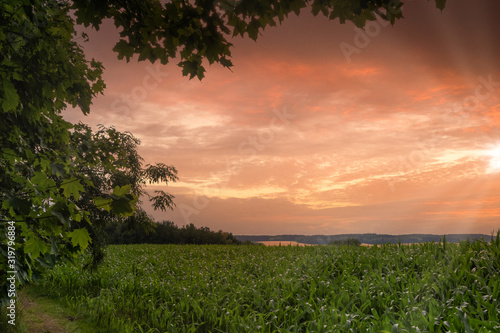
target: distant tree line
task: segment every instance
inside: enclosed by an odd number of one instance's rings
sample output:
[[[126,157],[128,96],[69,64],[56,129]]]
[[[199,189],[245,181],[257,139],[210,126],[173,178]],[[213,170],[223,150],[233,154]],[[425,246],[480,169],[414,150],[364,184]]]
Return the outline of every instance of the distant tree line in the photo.
[[[339,245],[356,246],[360,246],[361,244],[361,243],[358,239],[352,238],[347,238],[349,239],[341,240],[336,240],[329,242],[329,245]]]
[[[220,230],[216,232],[211,230],[207,227],[197,227],[192,223],[179,228],[173,221],[168,221],[156,222],[141,209],[136,214],[120,221],[114,220],[106,224],[102,230],[107,244],[140,244],[144,243],[155,244],[219,244],[223,245],[238,244],[242,243],[230,233]]]
[[[299,243],[318,245],[332,244],[339,241],[343,242],[349,239],[355,239],[364,244],[381,244],[390,243],[394,244],[401,243],[412,243],[437,242],[441,241],[444,235],[422,234],[392,235],[369,233],[367,234],[351,234],[329,235],[242,235],[236,235],[235,237],[241,241],[249,241],[253,242],[266,241],[295,241]],[[447,242],[459,243],[459,241],[474,240],[483,238],[488,240],[492,235],[480,234],[445,234]]]

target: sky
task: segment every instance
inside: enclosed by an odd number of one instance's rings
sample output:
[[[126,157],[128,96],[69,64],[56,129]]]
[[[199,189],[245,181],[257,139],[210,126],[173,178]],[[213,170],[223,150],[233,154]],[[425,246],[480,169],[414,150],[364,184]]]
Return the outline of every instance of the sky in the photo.
[[[119,35],[113,25],[105,24],[99,32],[89,32],[90,42],[83,44],[87,56],[104,62],[105,95],[95,98],[89,117],[78,110],[66,110],[63,117],[72,122],[82,121],[94,127],[100,124],[129,132],[142,141],[138,151],[147,163],[163,163],[177,167],[179,182],[147,186],[147,191],[164,190],[174,195],[175,210],[157,213],[146,203],[143,208],[158,221],[170,220],[181,226],[191,223],[240,235],[377,233],[394,234],[429,233],[436,234],[469,233],[492,233],[500,228],[500,24],[496,16],[500,6],[497,0],[450,0],[442,13],[433,2],[412,0],[403,6],[404,18],[392,26],[380,21],[371,22],[362,32],[351,23],[341,24],[303,10],[300,16],[291,15],[281,26],[266,29],[255,43],[248,38],[233,37],[233,69],[229,70],[219,65],[206,66],[206,77],[201,81],[183,77],[175,59],[169,65],[119,61],[111,50]]]

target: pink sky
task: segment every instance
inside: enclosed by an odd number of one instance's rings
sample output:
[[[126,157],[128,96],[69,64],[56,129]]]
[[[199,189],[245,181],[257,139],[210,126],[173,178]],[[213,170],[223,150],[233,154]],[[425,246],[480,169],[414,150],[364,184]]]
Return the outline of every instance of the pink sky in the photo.
[[[118,37],[112,24],[91,35],[91,42],[85,44],[86,54],[104,62],[107,88],[104,95],[95,99],[91,114],[85,118],[78,110],[68,110],[64,116],[73,123],[80,120],[93,126],[100,124],[131,132],[142,141],[139,151],[147,163],[160,162],[176,166],[181,181],[167,185],[166,190],[176,196],[176,209],[166,213],[153,212],[150,207],[144,207],[158,220],[171,220],[180,226],[190,223],[237,234],[446,233],[489,233],[500,228],[500,24],[496,16],[500,8],[496,0],[478,1],[450,0],[442,13],[435,8],[433,1],[409,1],[404,7],[404,17],[393,27],[372,22],[363,37],[351,22],[343,25],[303,11],[300,17],[292,16],[280,26],[266,30],[256,41],[234,37],[232,72],[217,65],[209,66],[202,82],[183,77],[176,61],[166,66],[120,61],[111,50]],[[166,186],[148,186],[152,190]]]

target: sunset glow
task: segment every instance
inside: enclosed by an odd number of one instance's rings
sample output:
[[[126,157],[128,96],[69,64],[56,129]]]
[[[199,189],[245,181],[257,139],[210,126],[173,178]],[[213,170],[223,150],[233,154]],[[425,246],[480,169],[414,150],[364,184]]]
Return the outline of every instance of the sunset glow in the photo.
[[[365,46],[347,56],[340,46],[345,43],[355,46],[359,30],[352,25],[313,16],[306,11],[298,17],[292,16],[280,26],[266,30],[257,41],[234,37],[232,72],[217,65],[208,66],[203,82],[184,78],[175,62],[165,66],[134,61],[118,61],[111,50],[118,33],[109,21],[100,32],[89,32],[91,42],[85,45],[87,55],[103,61],[107,88],[103,96],[97,98],[89,116],[84,118],[78,110],[68,110],[64,117],[73,122],[82,121],[94,126],[100,124],[131,132],[142,141],[139,151],[147,163],[161,162],[178,168],[180,182],[148,188],[152,190],[160,188],[175,195],[176,208],[170,212],[155,212],[149,207],[144,208],[158,220],[171,220],[180,226],[190,223],[240,234],[445,233],[490,233],[500,227],[500,145],[493,145],[500,136],[500,23],[496,17],[500,4],[493,0],[474,2],[458,0],[448,2],[443,13],[436,9],[434,2],[416,1],[405,4],[404,18],[393,26],[381,26]]]
[[[488,151],[487,154],[489,155],[490,159],[489,167],[488,172],[500,172],[500,146],[497,145],[497,146]]]

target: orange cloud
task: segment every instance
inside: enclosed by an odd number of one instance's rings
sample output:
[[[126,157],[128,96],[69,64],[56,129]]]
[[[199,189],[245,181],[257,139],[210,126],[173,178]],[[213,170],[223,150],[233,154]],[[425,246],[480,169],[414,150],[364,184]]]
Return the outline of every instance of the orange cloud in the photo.
[[[488,173],[489,157],[484,154],[485,147],[498,141],[500,122],[500,70],[498,62],[500,26],[493,14],[499,5],[491,0],[473,6],[457,0],[441,14],[431,3],[411,2],[405,5],[405,18],[392,27],[385,27],[348,63],[339,46],[341,42],[352,43],[357,32],[351,24],[343,25],[307,14],[290,18],[279,27],[266,30],[257,42],[235,37],[232,72],[217,65],[207,67],[206,78],[201,82],[183,77],[175,62],[163,67],[153,66],[145,62],[118,62],[110,50],[116,35],[113,25],[104,26],[103,32],[91,34],[92,43],[86,47],[88,55],[103,59],[106,70],[107,92],[95,100],[91,115],[85,118],[76,110],[68,110],[64,116],[71,121],[82,120],[94,126],[100,123],[134,133],[142,142],[139,152],[148,163],[161,162],[175,165],[179,171],[180,182],[165,188],[176,195],[177,208],[169,214],[155,213],[158,219],[171,219],[180,224],[193,223],[242,234],[375,232],[382,233],[403,233],[424,232],[443,233],[464,231],[487,232],[497,228],[498,207],[495,194],[500,192],[498,174]]]

